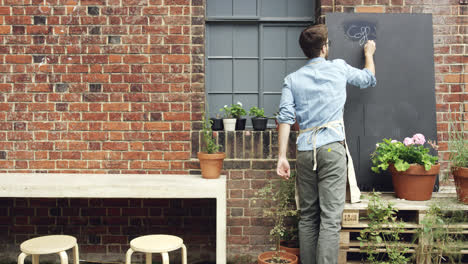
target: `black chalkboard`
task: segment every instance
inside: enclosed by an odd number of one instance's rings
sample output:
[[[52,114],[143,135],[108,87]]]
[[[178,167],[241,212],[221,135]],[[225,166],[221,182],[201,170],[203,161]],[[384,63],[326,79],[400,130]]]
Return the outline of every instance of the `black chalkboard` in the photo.
[[[358,184],[362,191],[370,191],[374,189],[380,191],[392,191],[391,177],[388,172],[376,174],[370,170],[371,164],[370,155],[375,149],[375,144],[385,138],[390,138],[400,140],[418,133],[424,134],[427,139],[437,140],[436,125],[432,18],[432,14],[358,14],[335,13],[327,15],[326,20],[330,43],[330,50],[329,59],[341,58],[354,67],[364,68],[363,46],[367,39],[376,40],[377,50],[375,56],[377,83],[377,87],[364,89],[348,85],[347,90],[347,101],[344,115],[347,138],[356,171]]]

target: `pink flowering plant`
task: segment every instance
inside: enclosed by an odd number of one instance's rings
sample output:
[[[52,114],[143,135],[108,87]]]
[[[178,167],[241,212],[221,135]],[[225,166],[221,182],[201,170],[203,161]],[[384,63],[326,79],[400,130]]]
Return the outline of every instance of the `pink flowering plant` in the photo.
[[[426,140],[423,134],[417,133],[412,138],[406,137],[402,142],[390,139],[385,139],[376,145],[376,150],[371,154],[371,158],[373,165],[371,169],[377,173],[387,170],[390,164],[394,164],[397,171],[405,171],[409,168],[411,164],[419,164],[424,166],[426,170],[430,170],[431,167],[437,163],[439,157],[429,154],[430,148],[424,146]],[[430,141],[426,142],[437,151],[437,145]]]

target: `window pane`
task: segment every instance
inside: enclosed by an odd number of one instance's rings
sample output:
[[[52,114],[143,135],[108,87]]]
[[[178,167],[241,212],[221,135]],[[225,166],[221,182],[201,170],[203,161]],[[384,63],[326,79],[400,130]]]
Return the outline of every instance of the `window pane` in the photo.
[[[281,92],[281,91],[286,74],[285,70],[286,70],[285,60],[264,60],[263,75],[263,91],[266,92]]]
[[[208,95],[208,101],[209,105],[208,106],[211,118],[212,117],[216,117],[217,114],[221,117],[223,117],[224,112],[220,112],[220,109],[224,107],[224,105],[230,105],[232,102],[232,94],[212,94]]]
[[[232,0],[207,0],[207,16],[232,16]]]
[[[258,94],[235,94],[234,97],[233,103],[241,102],[243,106],[247,113],[252,106],[258,106]],[[248,116],[248,112],[247,115],[245,116]]]
[[[279,111],[279,104],[281,96],[280,94],[276,94],[270,95],[272,94],[266,94],[268,95],[264,95],[264,103],[265,115],[269,117],[275,116],[274,115],[275,113]]]
[[[261,16],[264,17],[286,17],[287,15],[287,11],[286,9],[288,0],[262,0],[261,5]]]
[[[299,37],[302,31],[305,27],[300,26],[302,27],[288,27],[287,30],[287,39],[286,37],[287,43],[287,56],[290,57],[305,57],[299,45]]]
[[[286,57],[286,27],[264,27],[263,32],[263,43],[262,45],[264,57]]]
[[[313,3],[316,1],[308,0],[288,0],[288,16],[291,17],[312,17],[314,13],[315,4]]]
[[[258,60],[234,60],[234,91],[237,92],[243,91],[254,92],[258,92]]]
[[[234,8],[234,16],[256,16],[257,14],[257,1],[253,0],[233,0]]]
[[[208,87],[208,92],[227,92],[232,93],[232,60],[228,59],[229,60],[212,60],[214,59],[208,61],[208,69],[207,73]]]
[[[234,56],[237,57],[241,56],[242,57],[258,57],[258,25],[237,25],[234,29]]]
[[[208,28],[208,56],[232,56],[232,49],[233,41],[232,37],[233,33],[233,25],[213,25],[209,24],[207,28]]]

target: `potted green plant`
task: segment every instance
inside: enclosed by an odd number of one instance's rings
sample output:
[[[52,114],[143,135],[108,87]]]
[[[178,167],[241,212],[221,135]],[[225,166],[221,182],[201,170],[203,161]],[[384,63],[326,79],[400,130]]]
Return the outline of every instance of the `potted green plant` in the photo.
[[[262,199],[267,204],[264,204],[263,216],[271,218],[273,222],[273,226],[270,232],[270,236],[275,245],[274,251],[269,251],[261,253],[258,257],[258,263],[263,264],[270,263],[278,264],[280,263],[284,264],[289,263],[293,264],[298,263],[298,257],[295,255],[281,250],[280,243],[286,232],[287,226],[286,225],[288,218],[297,216],[299,211],[295,208],[294,189],[295,181],[294,176],[287,180],[271,180],[267,182],[266,186],[262,188],[257,192],[258,198]]]
[[[220,145],[218,145],[213,137],[213,133],[211,127],[211,120],[206,120],[205,115],[203,115],[202,140],[202,151],[197,153],[200,164],[201,169],[202,177],[208,179],[214,179],[219,178],[223,166],[223,162],[226,156],[224,152],[219,152]]]
[[[223,122],[225,131],[244,130],[245,130],[246,119],[241,117],[246,115],[246,111],[243,107],[241,102],[237,102],[236,104],[231,104],[230,106],[226,105],[222,108],[221,107],[220,111],[224,111],[225,117],[224,119],[223,117]]]
[[[464,204],[468,204],[468,139],[466,136],[464,128],[464,124],[460,122],[459,127],[455,122],[451,121],[449,125],[449,136],[448,147],[450,152],[449,159],[451,163],[451,171],[454,178],[455,184],[458,200],[464,203]]]
[[[392,181],[396,196],[403,199],[418,201],[428,200],[431,199],[435,181],[440,169],[440,164],[437,162],[439,157],[429,154],[430,148],[423,146],[426,142],[424,135],[418,133],[411,138],[407,137],[401,142],[390,139],[384,139],[376,145],[376,149],[371,155],[371,159],[373,164],[372,169],[375,173],[389,169],[392,176]],[[437,146],[431,142],[427,142],[436,150]]]
[[[259,131],[264,131],[267,127],[268,119],[265,115],[264,110],[265,109],[254,106],[255,107],[251,107],[249,111],[249,115],[253,117],[251,119],[254,130]]]

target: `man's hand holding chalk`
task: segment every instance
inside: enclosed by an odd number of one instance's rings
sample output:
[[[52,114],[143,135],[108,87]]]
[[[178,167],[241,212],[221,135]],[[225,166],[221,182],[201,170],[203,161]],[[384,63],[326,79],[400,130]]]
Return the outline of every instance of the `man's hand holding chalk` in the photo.
[[[374,40],[368,40],[365,45],[364,47],[365,63],[365,68],[372,72],[374,75],[375,77],[375,67],[374,63],[373,56],[376,50],[376,45]]]

